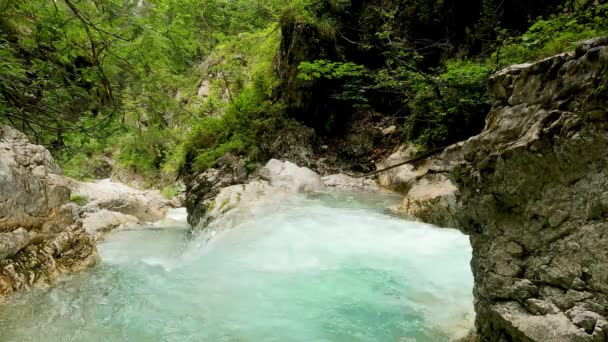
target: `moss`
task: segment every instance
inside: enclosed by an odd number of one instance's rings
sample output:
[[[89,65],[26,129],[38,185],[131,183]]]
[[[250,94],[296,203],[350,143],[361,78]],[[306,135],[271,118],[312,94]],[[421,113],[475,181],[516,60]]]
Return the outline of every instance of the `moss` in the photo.
[[[176,197],[179,194],[180,190],[178,187],[174,186],[169,186],[162,188],[161,191],[160,191],[163,196],[168,199],[172,199]]]
[[[223,200],[220,206],[220,209],[222,209],[229,204],[229,199],[227,198]]]
[[[209,204],[207,209],[207,213],[208,212],[214,211],[212,210],[214,209],[216,204],[214,200],[212,200]]]
[[[80,206],[87,204],[88,200],[86,196],[80,195],[73,195],[70,197],[70,201]]]

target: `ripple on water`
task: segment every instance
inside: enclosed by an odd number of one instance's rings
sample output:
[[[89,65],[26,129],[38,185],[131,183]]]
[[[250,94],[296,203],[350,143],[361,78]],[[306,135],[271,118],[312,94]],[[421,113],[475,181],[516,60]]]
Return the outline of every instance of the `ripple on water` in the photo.
[[[454,336],[465,333],[472,324],[472,277],[469,267],[471,248],[467,238],[456,231],[436,228],[386,216],[379,209],[386,199],[331,196],[300,197],[294,196],[286,200],[265,202],[250,208],[238,220],[227,219],[224,225],[237,225],[221,231],[210,240],[199,238],[190,239],[185,225],[174,220],[153,228],[118,232],[109,237],[99,248],[103,263],[91,271],[72,277],[52,289],[24,295],[0,310],[1,341],[343,341],[447,341]]]

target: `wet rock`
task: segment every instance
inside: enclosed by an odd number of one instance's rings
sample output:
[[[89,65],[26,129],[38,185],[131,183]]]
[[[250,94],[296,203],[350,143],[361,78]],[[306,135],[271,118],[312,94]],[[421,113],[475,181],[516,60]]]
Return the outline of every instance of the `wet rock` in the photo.
[[[139,223],[139,219],[137,217],[130,215],[126,215],[119,212],[110,211],[105,209],[82,213],[82,223],[87,232],[97,240],[101,239],[108,233],[117,229],[125,228],[135,226]]]

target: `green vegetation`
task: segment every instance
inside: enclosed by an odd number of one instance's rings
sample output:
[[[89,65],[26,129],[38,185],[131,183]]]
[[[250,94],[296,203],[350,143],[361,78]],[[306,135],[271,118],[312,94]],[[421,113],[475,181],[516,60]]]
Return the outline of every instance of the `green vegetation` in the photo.
[[[247,169],[268,157],[262,143],[278,133],[304,123],[320,130],[322,134],[333,134],[348,125],[352,112],[378,112],[401,125],[402,138],[428,148],[442,146],[468,137],[480,130],[491,104],[485,85],[489,75],[506,65],[534,60],[573,48],[580,40],[608,34],[608,4],[604,1],[557,1],[549,7],[523,3],[510,9],[497,0],[477,0],[453,6],[453,1],[394,0],[358,2],[347,0],[137,0],[0,0],[0,122],[22,130],[35,142],[48,146],[68,176],[80,179],[109,177],[113,163],[142,177],[171,197],[177,192],[173,182],[186,172],[199,172],[214,166],[227,152],[248,158]],[[295,107],[309,111],[297,115]]]
[[[84,206],[88,201],[87,197],[82,195],[73,195],[70,197],[70,201],[80,206]]]

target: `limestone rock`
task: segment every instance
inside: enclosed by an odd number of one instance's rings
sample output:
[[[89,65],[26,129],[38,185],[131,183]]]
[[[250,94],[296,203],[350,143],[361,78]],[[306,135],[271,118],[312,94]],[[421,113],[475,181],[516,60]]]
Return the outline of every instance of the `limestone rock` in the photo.
[[[53,160],[48,150],[41,146],[30,144],[23,134],[7,126],[0,126],[0,233],[20,227],[31,229],[42,225],[53,210],[62,206],[69,199],[70,191],[62,177],[60,168]]]
[[[458,190],[445,175],[437,174],[425,178],[415,184],[408,192],[400,206],[400,211],[414,218],[447,227],[454,227],[456,224],[456,217],[458,208],[457,201]]]
[[[0,301],[15,292],[38,286],[47,286],[53,283],[60,274],[77,272],[94,265],[97,261],[97,253],[94,240],[79,224],[75,224],[72,207],[68,202],[70,191],[67,181],[60,176],[61,170],[44,147],[30,144],[25,136],[12,128],[0,125]]]
[[[288,161],[280,161],[272,158],[260,172],[261,177],[269,181],[272,186],[299,192],[309,192],[320,191],[323,187],[323,182],[321,176],[309,169],[304,167],[300,167]]]
[[[102,180],[94,182],[72,182],[73,193],[84,197],[88,201],[88,205],[136,217],[140,222],[154,222],[164,218],[168,209],[173,206],[173,202],[165,198],[156,190],[140,190],[132,188],[126,185],[108,180]]]
[[[483,131],[477,136],[448,148],[432,166],[418,175],[419,182],[435,173],[447,175],[457,189],[450,201],[457,204],[457,210],[450,211],[454,224],[470,236],[473,249],[472,269],[475,281],[476,330],[481,341],[606,341],[606,317],[608,313],[608,254],[604,252],[608,241],[608,202],[606,192],[608,188],[608,121],[605,114],[608,107],[607,94],[599,90],[608,89],[608,37],[585,42],[578,47],[575,54],[565,53],[536,62],[509,67],[491,76],[489,90],[495,101]],[[430,223],[446,225],[435,202],[411,201],[433,191],[414,183],[404,199],[405,210]]]
[[[380,186],[402,193],[406,194],[416,181],[417,174],[414,170],[414,166],[406,164],[390,170],[380,173],[378,177],[378,182]],[[415,147],[403,144],[396,152],[392,154],[386,159],[376,164],[376,169],[383,169],[402,162],[415,156],[416,152]]]
[[[8,233],[0,233],[0,260],[7,258],[16,254],[25,247],[30,244],[31,238],[29,232],[22,228],[18,229]]]
[[[335,174],[323,177],[322,176],[322,181],[325,187],[337,190],[346,191],[379,191],[380,189],[376,182],[370,179],[364,178],[354,178],[344,174]]]
[[[130,215],[123,214],[119,212],[110,211],[105,209],[98,210],[95,210],[91,212],[87,212],[83,213],[82,223],[87,232],[97,240],[101,239],[106,234],[117,229],[125,228],[137,225],[139,221],[137,217]]]

